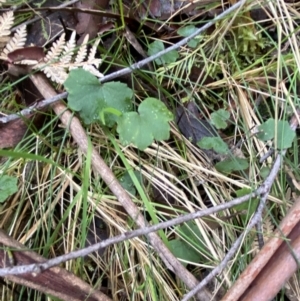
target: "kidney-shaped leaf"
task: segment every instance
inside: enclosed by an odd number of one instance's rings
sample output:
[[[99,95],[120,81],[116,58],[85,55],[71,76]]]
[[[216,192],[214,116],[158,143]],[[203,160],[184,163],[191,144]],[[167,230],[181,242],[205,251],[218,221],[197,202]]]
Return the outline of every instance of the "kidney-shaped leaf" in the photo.
[[[105,109],[110,108],[113,110],[117,110],[120,114],[132,110],[132,101],[133,93],[131,89],[121,82],[111,82],[101,85],[98,79],[89,72],[82,69],[76,69],[71,71],[69,76],[64,84],[69,94],[68,99],[68,103],[70,108],[76,111],[78,111],[85,124],[89,124],[99,119],[99,113]],[[104,117],[106,126],[113,126],[118,116],[107,112]]]
[[[273,119],[268,119],[267,121],[258,127],[258,128],[260,132],[256,134],[258,135],[257,136],[260,140],[265,141],[273,139],[276,134],[277,142],[277,148],[280,149],[285,149],[291,147],[291,146],[296,134],[295,133],[290,127],[289,123],[286,121],[280,120],[276,121]]]
[[[5,175],[2,175],[0,178],[0,203],[3,203],[8,197],[18,191],[17,183],[17,178]]]
[[[101,97],[103,100],[101,89],[101,85],[98,79],[89,72],[84,70],[80,68],[80,69],[71,70],[70,74],[64,84],[66,89],[69,94],[68,99],[68,104],[70,108],[76,111],[79,111],[80,115],[84,122],[84,123],[89,124],[98,119],[99,111],[100,106],[101,108]]]
[[[173,115],[166,107],[162,102],[157,99],[153,98],[146,98],[140,105],[138,111],[140,113],[132,112],[124,113],[117,121],[118,125],[117,130],[120,136],[121,143],[124,145],[128,145],[131,143],[135,145],[140,149],[143,150],[150,145],[153,141],[155,139],[159,141],[164,140],[169,138],[170,127],[168,123],[170,121],[173,119]]]
[[[179,55],[177,51],[175,50],[173,50],[163,55],[159,58],[155,59],[155,62],[159,65],[165,64],[169,64],[174,62],[178,59]],[[148,55],[151,56],[156,54],[159,52],[164,50],[165,48],[163,42],[159,41],[155,41],[149,45],[148,51]]]
[[[109,107],[111,107],[117,110],[121,113],[124,113],[132,110],[132,101],[133,93],[131,89],[125,84],[120,82],[109,82],[104,84],[103,85],[101,90],[103,97],[102,101],[100,103],[101,106],[100,110]],[[112,114],[105,114],[105,122],[107,126],[112,127],[117,120],[117,116]]]

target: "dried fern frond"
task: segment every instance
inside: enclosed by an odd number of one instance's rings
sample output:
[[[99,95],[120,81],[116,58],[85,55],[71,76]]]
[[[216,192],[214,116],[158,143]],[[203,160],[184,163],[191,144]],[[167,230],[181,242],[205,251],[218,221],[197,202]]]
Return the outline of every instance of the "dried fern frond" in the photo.
[[[48,52],[43,62],[38,63],[31,68],[35,69],[39,69],[45,73],[48,78],[57,83],[62,84],[67,79],[69,71],[80,67],[88,71],[94,75],[98,77],[104,76],[97,70],[101,62],[101,59],[95,59],[96,50],[99,43],[100,39],[96,40],[93,45],[87,59],[87,50],[88,34],[85,38],[76,55],[74,55],[75,49],[75,37],[77,33],[73,32],[69,41],[65,42],[65,35],[63,34],[57,42],[53,44],[51,48]]]
[[[24,26],[23,26],[17,30],[13,37],[9,40],[2,52],[0,56],[3,57],[7,57],[7,54],[13,51],[21,48],[24,47],[26,40],[27,36],[27,32],[25,24]]]
[[[9,36],[11,32],[10,30],[13,24],[14,20],[14,18],[13,11],[9,11],[7,12],[6,12],[0,16],[0,37]]]
[[[14,20],[14,18],[13,11],[8,11],[0,16],[0,46],[1,50],[0,55],[0,59],[5,60],[7,60],[7,54],[13,51],[21,48],[25,45],[27,34],[26,27],[25,25],[18,29],[14,35],[10,38],[8,37],[11,33],[11,28],[13,24]]]
[[[75,41],[76,36],[76,32],[74,30],[70,38],[70,39],[64,47],[64,52],[62,57],[60,61],[63,63],[67,64],[71,62],[72,58],[73,55],[75,50],[76,44],[76,39]]]
[[[85,58],[86,58],[87,52],[87,45],[89,37],[89,35],[87,34],[84,39],[78,51],[77,55],[75,59],[75,63],[78,64],[78,63],[82,63]]]
[[[61,54],[64,49],[66,44],[65,39],[65,34],[62,34],[59,39],[55,42],[53,44],[49,51],[48,51],[46,56],[45,58],[45,62],[50,62],[56,60],[58,60],[59,55]]]
[[[94,43],[88,54],[88,48],[87,48],[89,36],[87,34],[82,44],[75,55],[76,41],[75,42],[76,34],[75,30],[68,41],[65,40],[65,34],[62,34],[59,39],[55,42],[42,60],[38,59],[33,61],[31,57],[26,59],[26,54],[24,60],[18,61],[13,61],[13,65],[30,65],[32,69],[38,69],[45,73],[48,78],[57,83],[62,84],[67,79],[69,70],[79,68],[83,68],[99,78],[103,76],[98,70],[101,60],[95,58],[97,47],[101,39],[97,39]],[[18,29],[14,35],[9,40],[10,30],[14,21],[13,11],[9,11],[0,16],[0,59],[12,62],[8,59],[8,55],[18,49],[22,49],[25,45],[27,34],[25,25]],[[1,38],[4,45],[1,50]]]

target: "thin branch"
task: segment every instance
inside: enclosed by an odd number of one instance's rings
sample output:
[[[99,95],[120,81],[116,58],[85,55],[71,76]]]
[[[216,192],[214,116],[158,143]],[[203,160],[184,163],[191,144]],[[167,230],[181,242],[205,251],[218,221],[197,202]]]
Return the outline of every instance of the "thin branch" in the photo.
[[[192,39],[202,33],[207,29],[213,25],[218,21],[226,16],[232,12],[236,9],[242,6],[247,0],[241,0],[233,5],[215,18],[207,23],[192,34],[173,45],[160,52],[136,63],[128,67],[107,75],[100,79],[100,82],[103,83],[125,75],[131,73],[135,70],[140,69],[151,62],[169,52],[175,50],[189,42]],[[31,114],[33,111],[37,109],[37,106],[32,106],[16,114],[9,115],[5,117],[0,118],[0,122],[5,123],[9,122],[9,121],[17,119],[23,116]],[[69,95],[65,92],[49,99],[41,101],[41,105],[38,106],[39,109],[43,108],[58,101],[60,99],[64,99]]]
[[[190,35],[177,43],[167,48],[166,49],[155,54],[128,67],[114,73],[110,74],[106,76],[101,79],[101,82],[104,82],[109,81],[116,78],[116,77],[123,76],[132,72],[137,69],[141,69],[144,65],[149,64],[149,63],[171,51],[176,50],[180,47],[183,46],[189,42],[190,40],[204,32],[207,29],[223,18],[228,15],[236,9],[242,6],[247,0],[241,0],[233,5],[210,21]]]
[[[0,117],[0,122],[5,123],[21,118],[22,116],[26,116],[29,115],[38,110],[40,110],[58,101],[67,97],[69,93],[65,92],[55,96],[38,102],[22,110],[18,113],[9,115],[4,117]]]
[[[217,205],[211,208],[179,216],[179,217],[151,226],[138,229],[133,231],[129,231],[117,236],[108,239],[80,250],[74,251],[55,258],[49,260],[43,263],[18,266],[11,267],[5,268],[0,269],[0,277],[4,277],[8,275],[17,275],[27,273],[37,273],[70,260],[86,256],[93,252],[95,252],[102,248],[105,248],[111,245],[131,239],[139,236],[146,235],[156,231],[175,226],[182,223],[199,218],[206,216],[225,210],[242,203],[247,201],[251,198],[257,196],[256,192],[237,198],[223,204]],[[263,191],[260,188],[259,191]]]

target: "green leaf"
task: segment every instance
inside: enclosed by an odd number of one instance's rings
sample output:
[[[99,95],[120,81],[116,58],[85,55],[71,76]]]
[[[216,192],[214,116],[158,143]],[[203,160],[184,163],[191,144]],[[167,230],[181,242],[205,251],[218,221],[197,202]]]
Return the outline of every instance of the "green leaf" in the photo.
[[[119,82],[110,82],[103,84],[101,89],[100,106],[99,104],[100,111],[106,108],[113,108],[118,111],[122,113],[128,112],[132,110],[132,105],[133,91],[129,88],[128,88],[126,84]],[[116,122],[119,117],[115,114],[105,114],[105,123],[108,127],[112,127]]]
[[[280,120],[276,121],[275,120],[270,118],[264,123],[258,127],[258,128],[260,132],[256,134],[258,138],[263,141],[267,141],[275,138],[276,132],[275,130],[277,126],[277,135],[276,139],[277,143],[277,148],[281,150],[284,149],[288,148],[292,146],[292,143],[296,135],[295,133],[290,127],[288,122]]]
[[[275,135],[275,120],[270,118],[271,119],[269,119],[258,127],[259,131],[260,132],[256,134],[257,138],[263,141],[267,141],[273,139]]]
[[[266,179],[270,172],[270,167],[265,166],[261,168],[260,171],[260,176],[263,178],[261,179]]]
[[[240,189],[239,189],[235,191],[236,197],[238,197],[238,198],[249,194],[253,191],[249,188],[242,188]],[[238,204],[237,206],[239,206]]]
[[[126,84],[118,82],[111,82],[101,85],[96,77],[90,73],[82,69],[76,69],[71,71],[64,85],[69,94],[68,99],[68,104],[71,109],[78,111],[85,124],[89,124],[96,120],[99,120],[99,116],[100,112],[109,112],[104,109],[111,108],[121,112],[122,113],[130,111],[132,108],[132,101],[133,93],[131,89],[126,86]],[[105,114],[104,117],[106,126],[112,127],[118,118],[115,114]]]
[[[5,175],[1,175],[3,176],[0,176],[0,203],[2,203],[10,196],[18,191],[17,182],[17,178]]]
[[[118,179],[122,187],[127,190],[130,194],[135,195],[136,195],[136,191],[135,186],[128,171],[127,171],[119,178]],[[140,172],[136,171],[134,171],[134,173],[136,176],[139,182],[142,183],[142,176]]]
[[[296,137],[296,133],[290,127],[289,123],[286,121],[278,121],[277,126],[277,148],[281,150],[284,149],[290,148],[292,145],[294,138]]]
[[[219,137],[204,137],[198,142],[197,143],[198,146],[203,149],[212,149],[216,152],[222,154],[224,154],[228,152],[228,145]]]
[[[103,125],[106,125],[105,116],[105,114],[110,113],[108,114],[112,114],[118,116],[118,117],[122,115],[122,113],[118,110],[114,109],[116,108],[109,107],[105,107],[107,108],[102,109],[99,114],[100,121],[101,121]]]
[[[170,131],[169,121],[173,120],[173,115],[166,107],[162,102],[157,99],[153,98],[146,98],[140,105],[138,109],[139,113],[133,112],[124,113],[117,121],[118,125],[117,130],[120,136],[120,140],[123,145],[128,145],[132,143],[137,146],[141,150],[143,150],[149,146],[153,141],[155,139],[159,141],[168,139]]]
[[[101,85],[98,79],[89,72],[80,68],[71,71],[64,85],[68,93],[68,104],[71,109],[75,111],[78,111],[85,124],[89,124],[98,119],[101,104],[100,103],[103,99],[101,91]],[[101,105],[104,106],[104,104]]]
[[[200,256],[198,252],[187,243],[184,241],[180,239],[176,239],[169,241],[169,243],[170,250],[173,254],[176,257],[180,259],[191,262],[195,262],[195,263],[199,262]],[[182,263],[186,266],[188,264],[186,263]]]
[[[211,123],[218,129],[224,129],[227,127],[227,123],[226,122],[229,118],[230,117],[230,113],[227,111],[223,109],[221,109],[211,114]]]
[[[202,242],[203,241],[203,237],[198,227],[194,221],[190,221],[181,225],[176,227],[176,233],[178,233],[183,237],[178,239],[172,240],[168,243],[172,252],[175,256],[184,260],[193,262],[197,262],[201,261],[201,254],[197,250],[203,252],[207,252],[207,248],[205,246]]]
[[[240,158],[236,157],[232,157],[234,158],[230,158],[217,163],[215,166],[216,169],[221,172],[225,173],[229,173],[233,171],[238,171],[245,170],[249,165],[247,160],[245,159]]]
[[[173,50],[161,56],[160,58],[156,59],[155,60],[155,61],[157,65],[168,64],[175,62],[178,59],[179,55],[177,51],[175,50]],[[156,54],[159,52],[164,50],[165,48],[163,42],[159,41],[155,41],[149,45],[148,51],[148,55],[151,56]]]
[[[194,33],[198,29],[193,25],[190,25],[183,27],[178,30],[177,32],[180,36],[185,37],[187,37]],[[199,43],[200,42],[196,39],[194,38],[188,42],[187,45],[192,48],[196,48]]]

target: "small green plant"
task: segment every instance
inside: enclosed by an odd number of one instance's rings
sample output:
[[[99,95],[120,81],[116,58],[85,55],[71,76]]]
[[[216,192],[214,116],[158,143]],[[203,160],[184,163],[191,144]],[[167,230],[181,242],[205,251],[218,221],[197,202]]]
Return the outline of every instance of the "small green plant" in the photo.
[[[230,173],[233,171],[241,171],[246,169],[249,167],[248,160],[243,158],[239,158],[234,156],[226,159],[222,161],[217,163],[215,166],[215,168],[219,171],[223,173]]]
[[[155,62],[158,66],[159,65],[174,63],[179,57],[179,55],[177,51],[175,50],[173,50],[163,55],[159,58],[155,60]],[[151,56],[156,54],[159,52],[164,50],[165,48],[163,42],[159,41],[155,41],[149,45],[148,50],[148,55]]]
[[[275,139],[275,141],[277,149],[281,150],[286,149],[292,146],[292,143],[295,137],[296,137],[296,133],[291,129],[289,124],[287,121],[277,120],[277,121],[271,118],[265,122],[258,127],[259,131],[257,134],[257,136],[260,140],[265,141]]]
[[[216,152],[220,154],[227,154],[229,151],[228,145],[223,141],[221,137],[204,137],[197,143],[200,148],[205,149],[207,150],[212,149]]]
[[[117,130],[121,143],[124,145],[135,144],[141,151],[148,147],[154,140],[161,141],[169,138],[170,128],[168,122],[173,120],[173,115],[160,100],[153,98],[147,98],[138,106],[138,113],[133,111],[132,101],[133,95],[132,90],[122,83],[118,82],[112,82],[100,84],[97,78],[85,70],[77,69],[71,72],[64,85],[69,94],[68,101],[69,107],[74,110],[79,112],[80,116],[87,125],[97,121],[108,127],[112,127],[117,123]]]
[[[125,114],[122,114],[118,120],[118,125],[117,130],[120,135],[121,144],[128,145],[132,143],[142,150],[149,146],[153,141],[155,139],[159,141],[169,139],[170,127],[168,123],[173,119],[173,114],[167,110],[166,106],[161,102],[154,98],[147,98],[139,105],[138,112],[129,112]]]
[[[198,29],[193,25],[190,25],[183,27],[178,30],[177,33],[181,36],[183,37],[187,37],[194,33]],[[200,41],[200,39],[198,38],[192,38],[187,44],[188,46],[192,48],[196,48],[198,45]]]
[[[134,184],[132,180],[128,171],[126,171],[123,175],[118,178],[119,181],[123,188],[127,190],[130,194],[135,195],[136,195],[137,192]],[[138,171],[133,171],[133,172],[139,181],[141,184],[142,182],[142,174]]]
[[[226,122],[229,118],[230,117],[230,113],[227,111],[223,109],[221,109],[217,111],[212,113],[211,116],[211,123],[218,129],[225,129],[227,126],[227,122]]]
[[[197,263],[201,261],[201,256],[200,252],[207,252],[206,246],[202,243],[203,237],[196,224],[191,221],[183,225],[176,227],[176,232],[182,236],[169,241],[169,245],[170,249],[175,256],[181,259],[189,262],[193,262]],[[184,265],[188,265],[185,262]]]
[[[6,175],[2,175],[1,177],[0,175],[0,203],[3,203],[8,197],[17,192],[18,189],[17,184],[17,178],[10,176]]]

